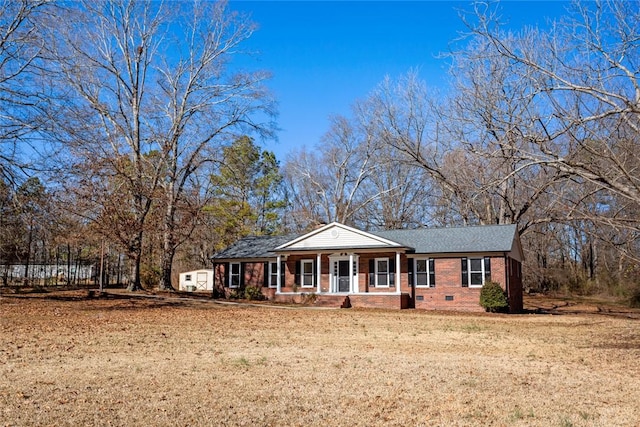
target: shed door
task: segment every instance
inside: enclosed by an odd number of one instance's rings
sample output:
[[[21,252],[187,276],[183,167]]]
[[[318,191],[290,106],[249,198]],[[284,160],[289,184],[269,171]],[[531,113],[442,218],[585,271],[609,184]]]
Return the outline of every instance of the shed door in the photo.
[[[207,272],[197,272],[196,281],[196,288],[199,289],[206,290],[207,288],[207,284],[208,276]]]

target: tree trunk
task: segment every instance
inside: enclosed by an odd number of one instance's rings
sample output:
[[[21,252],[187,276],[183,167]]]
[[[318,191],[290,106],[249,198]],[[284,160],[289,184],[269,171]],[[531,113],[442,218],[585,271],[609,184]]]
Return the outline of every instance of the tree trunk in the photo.
[[[33,237],[33,220],[31,220],[29,228],[28,240],[27,245],[27,254],[26,261],[24,265],[24,286],[28,286],[30,282],[29,277],[29,272],[31,253],[31,249]]]
[[[165,219],[163,239],[163,248],[161,266],[161,276],[159,286],[159,290],[175,290],[171,282],[172,268],[172,264],[175,253],[175,246],[174,242],[175,238],[174,234],[175,222],[175,202],[173,197],[169,197]],[[173,185],[170,186],[170,191],[173,192]]]
[[[66,276],[67,282],[67,286],[68,286],[72,285],[71,268],[71,248],[69,243],[67,243],[67,272]]]
[[[116,286],[119,286],[121,283],[121,255],[122,254],[118,253],[117,271],[117,275]]]
[[[159,286],[159,290],[167,290],[174,291],[175,289],[172,285],[171,281],[172,269],[172,263],[175,252],[175,249],[171,248],[167,248],[166,242],[165,245],[162,258],[161,275]]]
[[[134,241],[132,256],[134,267],[133,265],[134,270],[133,274],[134,276],[132,281],[127,288],[128,291],[133,291],[144,290],[141,284],[141,269],[142,247],[142,231],[139,231]]]

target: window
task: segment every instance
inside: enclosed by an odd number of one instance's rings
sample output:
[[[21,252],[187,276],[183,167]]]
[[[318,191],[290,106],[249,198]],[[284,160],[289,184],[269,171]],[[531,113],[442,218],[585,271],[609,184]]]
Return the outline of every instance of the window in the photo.
[[[270,262],[269,265],[269,275],[268,286],[272,288],[276,288],[277,286],[278,272],[277,266],[277,262]]]
[[[415,267],[415,282],[416,286],[421,287],[435,287],[436,282],[435,277],[434,259],[415,259],[414,265]]]
[[[380,287],[389,287],[389,262],[388,258],[376,258],[375,263],[375,286]]]
[[[389,258],[373,258],[369,260],[369,287],[395,287],[395,262]]]
[[[232,288],[236,288],[240,287],[241,277],[241,267],[240,263],[231,263],[230,266],[229,279],[230,277],[229,283],[229,287]]]
[[[486,257],[482,258],[462,258],[462,287],[482,287],[486,281],[491,280],[491,274],[490,257]]]
[[[191,281],[192,279],[191,280],[191,276],[192,275],[189,274],[185,275],[185,281]]]
[[[314,277],[314,260],[301,260],[302,274],[302,284],[301,282],[302,287],[313,287],[315,282]]]

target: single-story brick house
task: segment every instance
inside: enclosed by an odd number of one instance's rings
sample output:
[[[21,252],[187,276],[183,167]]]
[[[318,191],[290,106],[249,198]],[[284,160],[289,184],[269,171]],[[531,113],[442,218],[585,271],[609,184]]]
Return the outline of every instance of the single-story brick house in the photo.
[[[480,290],[485,282],[491,280],[500,284],[506,290],[511,313],[522,311],[522,278],[521,265],[523,254],[516,225],[500,225],[402,230],[391,230],[367,232],[335,222],[300,236],[254,236],[244,238],[213,256],[214,288],[228,293],[241,291],[249,286],[259,287],[269,300],[289,302],[315,301],[319,304],[341,306],[473,311],[482,311],[479,301]]]

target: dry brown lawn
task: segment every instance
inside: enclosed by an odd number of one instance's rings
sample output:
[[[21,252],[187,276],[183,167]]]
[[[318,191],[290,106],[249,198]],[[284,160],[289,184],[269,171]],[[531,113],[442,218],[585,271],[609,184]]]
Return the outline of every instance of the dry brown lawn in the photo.
[[[133,297],[86,298],[86,291],[49,294],[0,296],[0,425],[17,426],[35,425],[76,426],[88,425],[371,426],[383,425],[412,426],[640,426],[640,320],[624,315],[583,314],[473,315],[411,311],[287,309]]]

